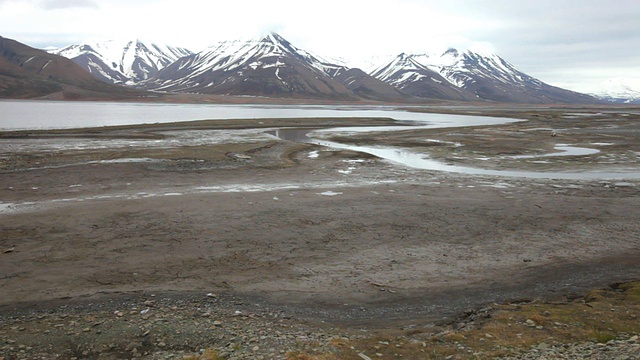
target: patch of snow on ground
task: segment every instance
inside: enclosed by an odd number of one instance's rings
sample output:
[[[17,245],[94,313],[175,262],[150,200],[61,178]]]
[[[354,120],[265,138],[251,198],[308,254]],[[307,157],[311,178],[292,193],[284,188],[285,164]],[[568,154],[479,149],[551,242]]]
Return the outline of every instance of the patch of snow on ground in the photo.
[[[481,185],[484,187],[490,187],[500,189],[505,189],[513,187],[512,185],[505,183],[495,183],[491,184]]]
[[[612,143],[596,142],[595,143],[591,143],[591,145],[596,146],[608,146],[614,145],[616,144]]]
[[[107,164],[118,163],[127,163],[148,162],[158,162],[163,160],[148,158],[120,158],[122,159],[103,160],[95,162],[98,163]]]
[[[328,191],[324,191],[326,192],[318,193],[318,195],[327,196],[334,196],[341,195],[344,193],[342,192],[338,192]]]

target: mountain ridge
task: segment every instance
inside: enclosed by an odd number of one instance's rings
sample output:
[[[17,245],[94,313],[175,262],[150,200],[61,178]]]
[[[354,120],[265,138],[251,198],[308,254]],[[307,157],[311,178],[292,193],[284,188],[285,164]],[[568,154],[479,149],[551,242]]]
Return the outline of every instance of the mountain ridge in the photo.
[[[295,46],[277,33],[272,32],[249,40],[222,41],[196,53],[186,49],[136,40],[89,45],[72,45],[49,52],[66,56],[103,81],[158,93],[189,93],[224,96],[256,96],[280,98],[352,101],[367,100],[394,102],[457,101],[545,104],[560,103],[593,104],[600,102],[594,97],[549,85],[522,72],[496,54],[459,50],[451,48],[439,53],[402,53],[381,63],[370,71],[348,66],[346,62],[325,58]]]
[[[153,78],[139,84],[146,89],[157,91],[190,91],[208,94],[233,95],[262,95],[280,97],[308,97],[326,99],[337,99],[356,100],[360,97],[352,90],[359,89],[362,96],[386,99],[377,89],[394,94],[395,98],[405,97],[385,84],[363,73],[358,73],[359,79],[357,87],[340,82],[351,80],[337,75],[343,75],[350,70],[344,65],[334,63],[296,47],[278,34],[270,34],[246,41],[223,41],[198,53],[182,58],[160,72]]]

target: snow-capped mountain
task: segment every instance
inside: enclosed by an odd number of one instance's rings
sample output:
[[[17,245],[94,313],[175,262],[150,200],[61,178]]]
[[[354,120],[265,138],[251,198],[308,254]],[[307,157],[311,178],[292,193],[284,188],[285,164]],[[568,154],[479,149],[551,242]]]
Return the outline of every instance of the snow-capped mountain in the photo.
[[[247,41],[225,41],[208,48],[201,52],[181,59],[159,72],[152,78],[142,83],[145,88],[158,91],[191,92],[214,94],[269,96],[302,97],[337,99],[357,99],[353,85],[354,81],[349,84],[343,83],[339,80],[352,81],[338,76],[350,70],[346,66],[327,60],[296,47],[277,34],[272,33]],[[401,94],[375,79],[370,80],[377,85],[400,96]],[[358,88],[365,86],[360,78]],[[368,89],[370,93],[375,93],[375,89]],[[359,76],[370,78],[366,73]]]
[[[431,99],[461,101],[486,101],[528,103],[594,103],[598,100],[590,96],[551,86],[520,71],[496,54],[451,49],[441,52],[397,55],[366,72],[348,66],[342,61],[326,59],[296,47],[277,34],[271,33],[248,41],[224,41],[195,54],[183,48],[164,46],[138,40],[121,42],[113,41],[97,44],[75,45],[49,52],[69,58],[86,69],[96,77],[108,82],[129,85],[144,89],[165,92],[180,92],[225,95],[243,95],[350,100],[369,99],[388,101],[414,101],[418,99]]]
[[[610,79],[601,84],[598,90],[593,92],[593,96],[605,101],[617,103],[636,104],[640,104],[640,81],[636,82],[635,83],[627,79],[621,78],[613,78],[615,79]]]
[[[182,57],[190,55],[193,53],[184,48],[161,45],[140,40],[118,41],[113,40],[99,43],[76,45],[71,45],[61,49],[47,50],[53,54],[60,55],[70,59],[86,69],[96,77],[107,82],[113,83],[134,84],[151,77],[160,70]]]
[[[455,49],[450,49],[442,53],[402,54],[371,71],[372,76],[389,83],[412,95],[420,97],[437,97],[454,100],[464,100],[477,99],[504,102],[533,103],[592,103],[596,100],[590,96],[554,87],[521,72],[496,54],[482,54],[468,50],[462,52]]]

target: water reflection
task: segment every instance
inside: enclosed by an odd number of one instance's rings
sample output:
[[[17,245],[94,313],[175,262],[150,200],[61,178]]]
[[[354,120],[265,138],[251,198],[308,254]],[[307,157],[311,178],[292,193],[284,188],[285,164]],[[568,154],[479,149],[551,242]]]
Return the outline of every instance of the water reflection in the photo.
[[[191,104],[134,103],[84,102],[17,100],[0,100],[0,130],[59,129],[174,122],[201,120],[244,119],[317,118],[388,118],[403,122],[428,124],[433,127],[445,127],[501,124],[521,120],[479,116],[434,114],[405,111],[386,106],[317,105],[310,106],[300,105],[285,106],[281,105],[254,105]]]

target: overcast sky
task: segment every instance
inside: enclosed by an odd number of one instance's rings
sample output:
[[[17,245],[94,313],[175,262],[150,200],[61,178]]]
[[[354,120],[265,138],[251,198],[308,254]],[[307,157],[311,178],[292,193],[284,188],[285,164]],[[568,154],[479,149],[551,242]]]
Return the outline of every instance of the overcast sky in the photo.
[[[183,47],[198,51],[221,40],[252,37],[271,31],[277,32],[298,47],[319,55],[354,60],[352,64],[375,55],[394,55],[403,52],[419,52],[450,47],[492,50],[524,72],[550,84],[580,91],[592,91],[608,79],[622,77],[640,83],[640,0],[446,0],[404,0],[386,1],[334,0],[310,1],[262,0],[224,1],[168,0],[0,0],[0,36],[12,38],[34,47],[59,46],[112,39],[141,38]]]

